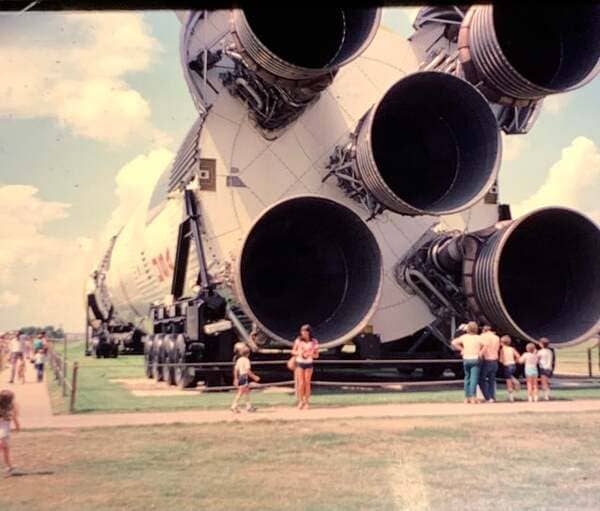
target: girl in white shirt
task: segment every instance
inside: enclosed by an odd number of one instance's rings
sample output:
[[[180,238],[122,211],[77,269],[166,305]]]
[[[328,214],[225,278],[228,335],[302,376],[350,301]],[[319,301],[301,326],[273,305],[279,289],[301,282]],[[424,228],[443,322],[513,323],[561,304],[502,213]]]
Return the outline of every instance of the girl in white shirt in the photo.
[[[527,352],[522,355],[519,360],[520,363],[525,364],[525,374],[527,382],[528,398],[529,402],[538,401],[538,367],[539,358],[536,352],[535,344],[529,342],[526,347]]]

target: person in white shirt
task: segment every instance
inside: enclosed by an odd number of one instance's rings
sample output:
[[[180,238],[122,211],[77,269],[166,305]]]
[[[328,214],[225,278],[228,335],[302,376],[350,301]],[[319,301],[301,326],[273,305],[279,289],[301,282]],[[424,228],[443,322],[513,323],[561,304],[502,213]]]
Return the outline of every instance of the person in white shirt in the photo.
[[[529,402],[538,401],[538,367],[539,359],[534,343],[528,343],[526,347],[527,352],[520,356],[519,362],[525,365],[525,373],[527,384],[528,398]]]
[[[14,383],[15,374],[16,372],[24,384],[25,353],[27,341],[27,336],[20,330],[11,340],[9,346],[10,352],[11,374],[9,383]]]
[[[485,400],[493,403],[496,399],[496,375],[498,368],[498,360],[499,356],[500,340],[490,325],[484,325],[482,329],[481,339],[485,345],[483,353],[483,358],[481,367],[479,384]]]
[[[459,337],[452,340],[451,344],[453,348],[461,353],[463,359],[464,379],[465,403],[478,403],[476,395],[476,389],[478,384],[480,369],[480,364],[485,345],[478,333],[478,324],[472,321],[467,324],[467,333]]]
[[[544,337],[540,339],[538,345],[542,348],[537,352],[539,359],[539,369],[541,386],[544,394],[544,399],[548,401],[550,398],[550,379],[553,375],[554,361],[554,352],[549,348],[550,344],[549,340]]]
[[[238,403],[243,395],[246,399],[246,408],[248,412],[252,412],[256,410],[252,405],[250,401],[250,395],[249,378],[256,382],[260,381],[260,377],[251,371],[251,363],[249,358],[250,350],[246,344],[241,342],[235,344],[234,349],[238,357],[235,363],[234,370],[234,385],[239,389],[234,399],[231,409],[234,413],[239,413]]]

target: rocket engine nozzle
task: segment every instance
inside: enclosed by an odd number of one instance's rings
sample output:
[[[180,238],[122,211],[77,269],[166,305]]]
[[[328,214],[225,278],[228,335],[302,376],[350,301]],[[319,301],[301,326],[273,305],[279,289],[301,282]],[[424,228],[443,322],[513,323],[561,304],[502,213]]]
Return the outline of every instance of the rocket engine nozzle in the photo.
[[[585,216],[573,210],[559,207],[550,207],[537,210],[514,221],[468,235],[440,239],[437,246],[432,252],[435,256],[433,262],[439,268],[450,273],[463,272],[463,286],[470,307],[477,316],[483,316],[502,333],[507,333],[529,341],[547,337],[555,344],[564,345],[578,344],[600,331],[600,228]]]
[[[356,147],[356,162],[360,176],[366,188],[386,208],[401,214],[414,215],[440,215],[453,213],[466,209],[482,198],[495,181],[500,163],[501,143],[497,122],[487,101],[472,85],[457,77],[434,71],[413,73],[395,83],[369,112],[358,129]]]
[[[595,76],[600,69],[600,4],[565,4],[545,5],[542,9],[530,4],[514,5],[496,3],[492,5],[481,5],[470,8],[463,22],[458,36],[459,56],[466,78],[473,83],[484,81],[483,91],[493,101],[506,104],[539,100],[549,94],[563,92],[579,87]]]
[[[294,12],[292,22],[288,22],[290,14],[287,9],[282,9],[279,15],[276,10],[257,7],[234,11],[234,25],[241,43],[245,51],[256,64],[277,77],[290,80],[300,80],[318,78],[331,72],[354,59],[364,51],[375,35],[380,21],[380,11],[376,9],[357,9],[327,8],[319,9],[317,13],[312,9],[299,9]]]
[[[377,241],[363,220],[349,208],[333,200],[318,196],[298,196],[278,203],[266,210],[256,221],[248,233],[239,256],[236,277],[239,299],[246,312],[271,337],[288,345],[295,339],[302,324],[311,323],[315,336],[324,347],[339,345],[358,334],[366,325],[377,304],[382,283],[382,259]]]

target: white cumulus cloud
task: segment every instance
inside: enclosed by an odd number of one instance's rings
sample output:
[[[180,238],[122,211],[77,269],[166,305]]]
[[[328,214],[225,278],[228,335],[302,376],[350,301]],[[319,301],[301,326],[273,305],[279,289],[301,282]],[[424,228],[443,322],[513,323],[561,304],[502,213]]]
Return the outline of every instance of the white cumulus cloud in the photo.
[[[529,147],[529,143],[526,138],[522,135],[507,135],[504,133],[502,133],[502,157],[504,161],[512,161],[517,160],[522,153]]]
[[[38,189],[32,186],[24,185],[0,185],[0,247],[0,283],[4,282],[24,268],[35,264],[42,258],[57,252],[61,248],[54,239],[44,234],[43,229],[49,223],[67,217],[69,204],[59,202],[45,201],[38,196]]]
[[[538,190],[527,199],[513,206],[513,211],[517,217],[540,207],[556,205],[570,207],[587,214],[595,220],[600,223],[600,204],[598,200],[600,196],[600,152],[598,146],[587,137],[579,136],[573,140],[569,146],[562,150],[561,158],[550,169],[544,182]]]
[[[570,96],[566,93],[561,94],[557,94],[551,95],[545,98],[543,102],[543,106],[542,111],[544,111],[555,115],[563,111],[568,104]]]
[[[145,71],[161,50],[159,43],[151,34],[140,13],[29,13],[16,17],[0,19],[0,74],[5,77],[0,82],[0,116],[28,118],[48,116],[77,135],[121,145],[133,139],[163,140],[164,135],[153,127],[150,121],[151,110],[147,100],[126,82],[127,73]]]
[[[149,196],[160,176],[174,157],[174,153],[167,148],[158,148],[146,154],[139,155],[124,165],[118,172],[115,178],[116,187],[115,193],[119,202],[108,222],[102,237],[104,238],[113,236],[129,219],[134,211],[145,198]]]

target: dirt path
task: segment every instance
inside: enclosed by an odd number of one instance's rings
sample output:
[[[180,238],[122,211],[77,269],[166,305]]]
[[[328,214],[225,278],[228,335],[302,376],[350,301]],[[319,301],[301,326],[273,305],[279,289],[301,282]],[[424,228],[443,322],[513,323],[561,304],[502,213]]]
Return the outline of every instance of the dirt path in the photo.
[[[58,415],[52,415],[46,384],[36,384],[32,365],[28,364],[25,384],[7,384],[9,374],[6,370],[0,377],[4,388],[10,388],[15,391],[21,412],[21,421],[23,429],[52,428],[75,428],[184,423],[209,423],[228,422],[317,420],[363,418],[385,418],[480,415],[512,414],[519,413],[566,413],[590,411],[600,411],[600,400],[556,401],[532,403],[525,402],[470,405],[459,403],[413,403],[314,408],[302,411],[289,407],[272,407],[260,409],[254,413],[233,414],[230,410],[199,410],[164,412]]]

